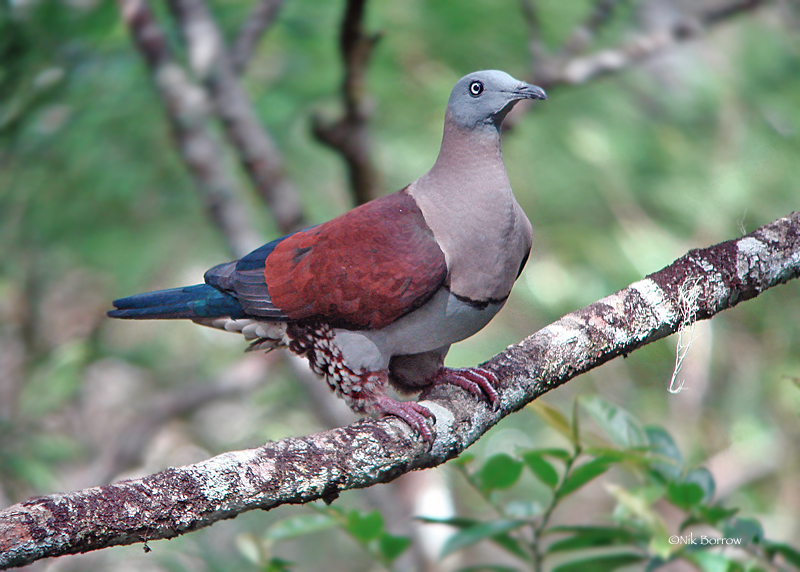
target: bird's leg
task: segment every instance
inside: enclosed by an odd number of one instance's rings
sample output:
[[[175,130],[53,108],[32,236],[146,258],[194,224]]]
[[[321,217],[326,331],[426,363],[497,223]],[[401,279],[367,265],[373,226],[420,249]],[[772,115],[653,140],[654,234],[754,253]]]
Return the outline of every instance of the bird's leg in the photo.
[[[434,414],[425,407],[414,401],[398,401],[385,395],[388,378],[388,372],[384,371],[365,372],[359,376],[351,374],[348,380],[336,379],[330,375],[326,376],[329,383],[334,389],[346,402],[355,413],[374,413],[380,416],[391,415],[398,417],[410,425],[412,429],[416,430],[426,443],[430,443],[433,439],[433,434],[426,419],[435,419]]]
[[[443,367],[438,370],[432,381],[433,384],[451,384],[456,385],[466,390],[482,399],[485,398],[496,408],[499,402],[499,395],[495,386],[499,383],[494,373],[481,367],[463,368],[456,369]]]
[[[386,370],[371,371],[359,369],[355,370],[347,365],[341,350],[333,341],[333,335],[329,327],[323,324],[313,329],[308,327],[290,326],[287,332],[290,340],[289,349],[298,355],[307,357],[312,370],[325,379],[332,390],[347,403],[351,410],[358,414],[393,415],[403,420],[419,433],[425,442],[432,442],[433,434],[427,423],[427,418],[436,418],[427,408],[415,402],[399,402],[385,395],[390,373]]]
[[[414,401],[398,401],[384,395],[382,395],[376,398],[374,408],[381,416],[386,415],[393,415],[403,420],[416,430],[426,443],[430,443],[433,439],[433,434],[426,420],[432,418],[435,422],[435,417],[433,413],[425,407]]]

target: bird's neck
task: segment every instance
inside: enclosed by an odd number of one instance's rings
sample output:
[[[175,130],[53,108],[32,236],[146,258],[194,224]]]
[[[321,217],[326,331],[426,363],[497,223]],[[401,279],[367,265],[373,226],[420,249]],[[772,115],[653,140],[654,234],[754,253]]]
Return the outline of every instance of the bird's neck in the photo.
[[[441,148],[435,164],[425,176],[434,188],[443,183],[446,188],[458,189],[464,199],[463,193],[469,194],[471,190],[484,193],[493,189],[509,189],[509,183],[502,159],[499,131],[493,124],[485,124],[469,129],[463,128],[446,119]]]

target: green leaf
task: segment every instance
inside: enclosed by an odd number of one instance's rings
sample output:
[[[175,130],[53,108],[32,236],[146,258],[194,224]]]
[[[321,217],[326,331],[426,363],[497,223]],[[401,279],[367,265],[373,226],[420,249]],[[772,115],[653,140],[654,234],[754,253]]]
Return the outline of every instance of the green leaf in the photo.
[[[764,536],[762,527],[760,523],[754,519],[736,518],[727,523],[723,527],[723,536],[727,538],[740,538],[742,542],[742,547],[754,543],[759,544]]]
[[[350,534],[361,542],[367,542],[379,537],[383,529],[383,519],[381,515],[378,511],[373,511],[367,514],[363,514],[355,510],[348,513],[345,527]]]
[[[738,508],[727,508],[716,505],[712,506],[700,505],[695,508],[687,519],[680,524],[680,531],[694,524],[703,523],[709,524],[718,528],[720,521],[729,519],[735,515],[739,510]]]
[[[270,560],[265,569],[265,572],[289,572],[294,563],[280,558],[275,557]]]
[[[702,572],[735,572],[742,569],[734,560],[726,557],[724,553],[714,552],[710,552],[706,550],[692,550],[683,552],[686,560],[697,565]]]
[[[438,524],[443,524],[459,528],[466,528],[474,526],[480,523],[478,520],[461,517],[448,517],[444,518],[419,516],[414,519],[425,523]]]
[[[390,561],[393,561],[405,551],[410,546],[411,542],[410,538],[402,536],[397,536],[385,533],[380,536],[378,545],[380,550],[384,557]]]
[[[563,449],[557,448],[545,448],[541,449],[533,450],[531,452],[536,452],[541,455],[556,458],[563,461],[566,461],[573,456],[569,451]]]
[[[588,462],[575,469],[571,472],[558,492],[558,496],[562,498],[570,494],[598,476],[607,471],[612,460],[603,457],[599,457]]]
[[[683,470],[684,465],[682,456],[680,451],[670,435],[661,427],[653,426],[649,426],[644,429],[650,446],[650,451],[654,454],[654,458],[650,461],[650,467],[666,481],[678,480]]]
[[[537,451],[532,451],[523,455],[524,462],[539,480],[552,489],[558,485],[559,479],[558,473],[550,463],[544,459],[542,453]]]
[[[587,548],[631,544],[648,541],[649,536],[641,532],[628,530],[623,528],[615,527],[575,526],[568,527],[554,527],[548,530],[548,534],[556,532],[571,532],[573,536],[558,540],[550,544],[547,549],[547,553],[571,551]]]
[[[703,492],[703,502],[708,502],[713,498],[715,491],[715,483],[713,477],[708,469],[701,467],[690,470],[684,479],[684,482],[689,483],[693,483],[699,486]]]
[[[477,565],[458,569],[458,572],[520,572],[517,568],[499,565]]]
[[[721,520],[728,519],[734,516],[739,510],[739,508],[727,508],[720,506],[702,506],[698,508],[698,513],[703,516],[706,522],[713,525],[718,523]]]
[[[481,487],[484,491],[501,490],[509,488],[515,484],[520,477],[524,464],[505,453],[501,453],[492,456],[484,463],[477,476]]]
[[[531,556],[522,546],[518,541],[508,534],[503,534],[499,535],[491,536],[491,541],[521,559],[527,561],[531,561]]]
[[[511,531],[529,523],[525,520],[502,520],[484,522],[462,530],[450,537],[443,548],[441,556],[442,558],[456,551],[472,545],[483,540],[490,539],[496,536],[504,535]]]
[[[456,458],[452,462],[463,467],[465,467],[475,459],[475,455],[471,453],[465,453]]]
[[[785,560],[796,568],[800,569],[800,551],[784,543],[779,543],[765,540],[761,542],[761,544],[771,561],[774,558],[775,554],[780,554]]]
[[[662,557],[657,555],[651,557],[647,562],[647,564],[644,569],[644,572],[654,572],[658,570],[663,566],[669,562],[675,560],[675,558],[671,556],[669,557]]]
[[[300,515],[284,519],[277,522],[268,528],[265,537],[270,540],[281,540],[293,538],[327,529],[334,527],[338,524],[336,520],[326,514],[318,514]]]
[[[626,522],[630,522],[646,531],[653,539],[661,535],[666,539],[668,535],[666,525],[660,515],[653,507],[655,500],[663,496],[663,488],[658,486],[632,487],[628,488],[610,483],[605,486],[608,493],[618,501],[618,505],[614,512],[615,517]]]
[[[600,555],[578,560],[571,561],[552,568],[552,572],[607,572],[616,570],[624,566],[628,566],[646,560],[646,557],[637,553],[620,553],[622,554]]]
[[[542,400],[537,400],[525,406],[535,413],[546,423],[554,429],[569,439],[573,443],[577,443],[577,438],[567,418],[559,411],[554,407]]]
[[[648,464],[648,455],[646,451],[633,449],[627,450],[613,449],[601,447],[587,447],[582,451],[587,454],[598,457],[604,457],[616,463],[620,463],[626,461],[634,463],[638,465]]]
[[[450,525],[460,529],[476,528],[484,525],[483,521],[458,517],[450,518],[417,517],[417,520],[429,523]],[[506,534],[497,534],[489,539],[518,557],[528,560],[529,556],[528,554],[515,539]],[[526,520],[518,519],[513,522],[529,522]]]
[[[700,486],[694,483],[687,483],[669,482],[667,486],[667,497],[670,502],[679,507],[685,510],[689,510],[703,500],[704,492]]]
[[[623,408],[597,395],[581,397],[580,402],[583,408],[600,426],[613,443],[624,448],[643,447],[648,444],[647,435],[636,419]]]

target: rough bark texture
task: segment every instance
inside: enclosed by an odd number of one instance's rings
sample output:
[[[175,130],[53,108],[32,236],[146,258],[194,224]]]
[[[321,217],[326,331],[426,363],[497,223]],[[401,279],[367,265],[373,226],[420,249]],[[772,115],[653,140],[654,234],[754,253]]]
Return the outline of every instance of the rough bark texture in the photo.
[[[676,331],[687,318],[685,289],[699,289],[696,306],[688,310],[702,320],[800,275],[800,211],[741,238],[691,252],[660,271],[604,299],[564,317],[482,364],[496,373],[499,380],[500,404],[495,411],[455,387],[437,387],[421,398],[436,415],[436,438],[429,449],[403,422],[395,418],[361,420],[349,426],[299,438],[289,438],[254,449],[227,453],[194,465],[170,469],[147,477],[71,493],[45,496],[14,505],[0,513],[0,569],[23,565],[42,558],[176,536],[252,509],[269,509],[282,504],[298,504],[320,499],[330,502],[343,490],[387,482],[408,471],[439,465],[461,453],[498,421],[548,391],[609,360]]]

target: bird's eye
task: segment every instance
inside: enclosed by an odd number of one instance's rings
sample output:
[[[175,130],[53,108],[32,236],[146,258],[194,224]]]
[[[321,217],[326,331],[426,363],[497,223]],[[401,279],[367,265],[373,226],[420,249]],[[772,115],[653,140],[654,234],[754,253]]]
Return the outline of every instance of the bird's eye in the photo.
[[[473,81],[469,87],[469,91],[472,96],[475,97],[479,96],[484,90],[484,85],[479,81]]]

